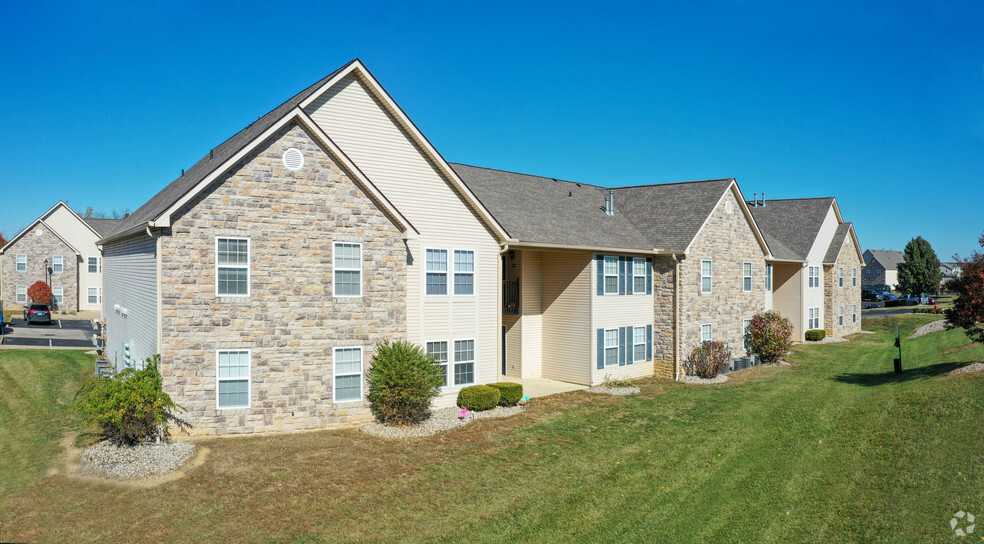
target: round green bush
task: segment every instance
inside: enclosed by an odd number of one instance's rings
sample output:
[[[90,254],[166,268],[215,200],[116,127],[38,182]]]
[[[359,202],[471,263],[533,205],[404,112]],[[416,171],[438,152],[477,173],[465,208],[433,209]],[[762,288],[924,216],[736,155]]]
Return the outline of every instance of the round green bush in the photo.
[[[488,385],[499,390],[501,394],[501,397],[498,404],[505,407],[515,406],[523,396],[523,388],[521,384],[512,382],[499,382],[488,384]]]
[[[476,385],[463,388],[459,393],[457,399],[457,405],[472,411],[482,411],[491,409],[495,407],[499,404],[501,397],[501,393],[499,389],[486,385]]]
[[[805,339],[808,341],[819,341],[824,339],[826,334],[824,330],[820,329],[813,329],[805,332]]]
[[[440,389],[444,382],[443,371],[438,361],[424,352],[420,346],[402,340],[394,342],[386,341],[378,345],[368,375],[369,390],[367,395],[371,411],[378,421],[385,424],[411,424],[421,422],[428,413],[432,399],[439,395]]]

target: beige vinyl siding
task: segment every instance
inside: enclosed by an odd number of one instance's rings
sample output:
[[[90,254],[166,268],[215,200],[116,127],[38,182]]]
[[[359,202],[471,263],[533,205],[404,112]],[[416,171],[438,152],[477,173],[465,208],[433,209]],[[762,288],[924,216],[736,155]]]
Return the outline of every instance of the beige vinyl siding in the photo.
[[[590,374],[590,385],[599,384],[608,376],[615,378],[632,378],[653,375],[653,365],[651,361],[635,362],[631,365],[597,369],[597,329],[604,328],[635,327],[653,325],[654,298],[653,294],[613,295],[598,295],[595,287],[588,291],[591,302],[591,322],[589,343],[586,347],[590,353],[587,368]],[[589,269],[589,279],[594,280],[596,272],[594,258],[592,254]],[[594,283],[590,280],[589,287],[594,287]]]
[[[828,209],[826,216],[816,237],[807,258],[807,267],[813,266],[819,268],[820,287],[814,288],[809,288],[808,277],[804,283],[803,310],[803,319],[806,320],[807,308],[819,308],[822,314],[824,313],[825,301],[824,269],[823,261],[837,228],[838,223],[833,206]],[[821,315],[820,324],[825,323],[825,317]],[[808,276],[808,267],[805,272]]]
[[[50,229],[75,248],[81,253],[80,257],[65,255],[65,273],[77,273],[78,281],[78,310],[101,310],[101,304],[88,304],[88,288],[102,288],[102,274],[88,274],[88,257],[100,257],[101,255],[96,243],[99,237],[71,211],[64,206],[57,206],[44,220]]]
[[[139,364],[158,351],[157,243],[155,238],[141,234],[105,246],[103,267],[106,287],[103,294],[103,302],[107,336],[105,354],[118,369],[122,366],[122,344],[130,343],[132,356]],[[126,308],[126,316],[121,312]],[[117,304],[121,310],[116,309]]]
[[[542,283],[542,253],[533,251],[523,251],[521,255],[522,263],[521,293],[522,319],[522,347],[521,351],[522,371],[521,377],[526,378],[544,377],[542,364],[543,344],[543,311],[541,295]]]
[[[344,78],[312,103],[307,109],[313,120],[326,132],[420,233],[419,237],[409,241],[410,257],[407,269],[407,328],[409,341],[420,344],[433,339],[476,339],[476,384],[497,381],[499,372],[499,246],[495,238],[399,123],[355,74]],[[475,296],[425,296],[425,252],[426,248],[447,249],[450,263],[455,249],[475,250]],[[434,406],[453,404],[458,388],[448,387]],[[449,274],[449,289],[454,275]]]
[[[593,362],[590,324],[591,306],[591,253],[579,253],[541,252],[542,266],[541,270],[542,298],[541,303],[543,319],[542,342],[542,377],[573,383],[590,384],[590,370]]]
[[[806,307],[802,303],[802,292],[807,284],[807,269],[802,267],[800,263],[775,263],[773,279],[773,309],[790,320],[793,328],[792,339],[796,341],[803,341],[806,311]]]

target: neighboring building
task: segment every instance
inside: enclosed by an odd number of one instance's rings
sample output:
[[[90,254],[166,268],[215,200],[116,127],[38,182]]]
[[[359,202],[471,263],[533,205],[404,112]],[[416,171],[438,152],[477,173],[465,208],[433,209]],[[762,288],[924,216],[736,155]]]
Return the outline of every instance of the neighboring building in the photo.
[[[793,327],[793,340],[804,341],[806,330],[824,329],[830,334],[838,336],[859,332],[861,328],[861,288],[862,254],[852,223],[844,222],[835,197],[818,198],[765,200],[752,202],[750,209],[772,252],[772,308],[791,320]]]
[[[904,255],[901,251],[887,250],[870,250],[864,250],[864,272],[862,284],[865,288],[895,290],[898,285],[898,266],[904,259]]]
[[[940,271],[942,275],[941,284],[942,285],[951,280],[961,277],[962,273],[962,268],[960,263],[952,262],[940,262]]]
[[[102,310],[102,255],[95,242],[118,225],[118,220],[82,218],[63,201],[59,202],[11,239],[0,251],[0,273],[2,277],[0,298],[9,312],[28,304],[27,290],[34,282],[49,280],[54,297],[53,307],[58,311]]]

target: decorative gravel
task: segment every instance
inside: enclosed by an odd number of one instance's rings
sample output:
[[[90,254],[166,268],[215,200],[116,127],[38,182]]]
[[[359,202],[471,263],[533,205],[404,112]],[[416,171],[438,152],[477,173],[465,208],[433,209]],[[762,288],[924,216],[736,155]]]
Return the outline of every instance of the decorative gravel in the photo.
[[[779,367],[792,366],[792,363],[780,360],[773,363],[763,364],[760,366],[767,367]]]
[[[909,337],[910,339],[920,337],[931,333],[943,331],[946,319],[941,319],[922,326],[915,330]]]
[[[807,341],[806,344],[823,344],[834,343],[849,342],[846,338],[830,336],[822,339],[818,341]]]
[[[607,394],[615,396],[620,396],[636,394],[640,392],[639,388],[635,386],[623,387],[594,386],[587,389],[587,392],[599,394]]]
[[[719,375],[713,378],[707,379],[689,375],[685,376],[682,381],[686,383],[697,384],[716,384],[723,383],[729,381],[729,376],[723,374],[719,374]]]
[[[950,376],[962,374],[980,372],[984,371],[984,362],[978,362],[959,368],[955,369],[946,373],[945,375]]]
[[[107,441],[103,441],[85,450],[79,457],[80,473],[97,475],[103,477],[120,480],[144,479],[154,476],[169,473],[182,467],[195,456],[196,446],[189,442],[179,442],[175,441],[141,445],[130,447],[119,447]]]
[[[434,410],[428,418],[420,424],[409,426],[390,426],[375,422],[360,428],[362,432],[389,439],[403,439],[427,437],[437,433],[465,425],[476,419],[510,417],[523,412],[524,408],[520,406],[512,407],[497,407],[490,410],[478,412],[470,411],[464,419],[460,418],[461,409],[456,407]]]

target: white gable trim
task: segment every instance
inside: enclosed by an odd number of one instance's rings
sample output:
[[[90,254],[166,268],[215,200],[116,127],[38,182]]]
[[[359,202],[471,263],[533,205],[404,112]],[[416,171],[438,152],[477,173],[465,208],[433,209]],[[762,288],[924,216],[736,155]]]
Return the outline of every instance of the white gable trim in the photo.
[[[752,230],[763,252],[763,255],[768,261],[773,259],[771,252],[760,230],[755,221],[739,188],[735,179],[732,178],[727,188],[721,195],[709,214],[705,218],[697,232],[688,244],[684,251],[684,254],[689,254],[692,246],[705,228],[709,220],[730,190],[734,194],[738,205]]]
[[[60,206],[68,210],[81,224],[92,232],[97,238],[101,237],[95,230],[81,219],[76,212],[69,207],[65,202],[61,200],[45,212],[34,222],[15,236],[2,248],[0,248],[0,254],[3,254],[7,247],[23,236],[32,229],[36,225],[38,221],[42,221],[53,213]],[[82,254],[56,233],[56,236],[71,247],[78,255]],[[51,232],[55,232],[49,226],[45,225]]]

